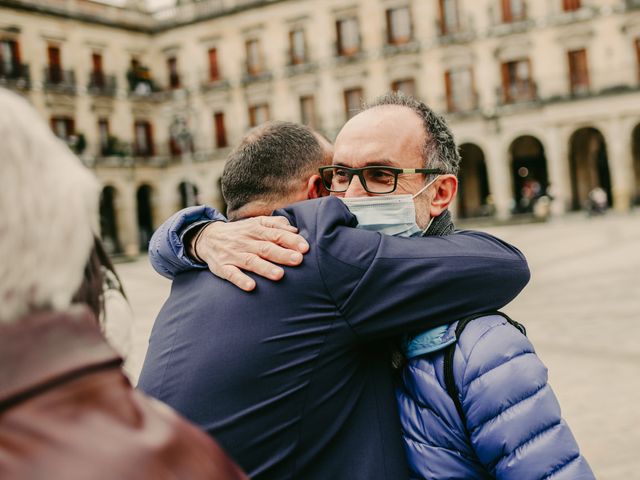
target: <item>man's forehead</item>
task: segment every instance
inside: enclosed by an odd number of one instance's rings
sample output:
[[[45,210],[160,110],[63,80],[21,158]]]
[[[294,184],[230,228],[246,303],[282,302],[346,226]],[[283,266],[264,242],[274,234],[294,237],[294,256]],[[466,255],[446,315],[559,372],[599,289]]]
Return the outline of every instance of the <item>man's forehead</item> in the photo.
[[[407,168],[414,168],[422,166],[422,150],[425,140],[421,120],[413,111],[405,107],[389,106],[371,108],[357,115],[347,122],[336,139],[333,163],[353,167],[361,167],[374,164],[395,166]]]

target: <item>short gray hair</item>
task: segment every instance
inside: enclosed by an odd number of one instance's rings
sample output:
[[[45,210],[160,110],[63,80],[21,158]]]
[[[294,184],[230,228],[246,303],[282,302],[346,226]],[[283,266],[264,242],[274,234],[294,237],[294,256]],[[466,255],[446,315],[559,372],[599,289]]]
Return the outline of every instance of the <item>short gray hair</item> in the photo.
[[[240,144],[230,154],[225,165],[222,178],[222,190],[229,214],[256,200],[270,202],[277,201],[288,196],[298,181],[308,179],[324,162],[323,150],[318,139],[309,127],[289,122],[271,121],[255,128],[245,135]]]
[[[424,103],[412,97],[395,92],[391,92],[378,97],[371,102],[365,105],[364,110],[384,106],[399,106],[409,108],[417,114],[422,121],[426,136],[426,140],[423,148],[424,168],[439,168],[450,174],[458,175],[461,159],[453,134],[446,123],[443,117],[437,114]]]
[[[93,242],[92,228],[97,217],[98,183],[93,176],[70,151],[65,144],[54,136],[48,126],[26,100],[0,87],[0,202],[0,308],[0,323],[13,321],[33,310],[44,309],[60,310],[68,307],[83,278],[83,273]]]

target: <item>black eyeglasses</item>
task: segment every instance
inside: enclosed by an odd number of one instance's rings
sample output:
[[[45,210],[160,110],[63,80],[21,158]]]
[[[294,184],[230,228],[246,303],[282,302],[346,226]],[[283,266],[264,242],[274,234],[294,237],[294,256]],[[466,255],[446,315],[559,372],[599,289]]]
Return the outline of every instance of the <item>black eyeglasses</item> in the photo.
[[[324,186],[328,191],[335,193],[341,193],[347,190],[355,174],[359,179],[363,187],[368,193],[377,194],[386,194],[394,192],[397,187],[398,175],[403,174],[443,174],[444,172],[439,169],[407,169],[384,166],[370,166],[359,168],[351,168],[340,166],[325,166],[318,169]]]

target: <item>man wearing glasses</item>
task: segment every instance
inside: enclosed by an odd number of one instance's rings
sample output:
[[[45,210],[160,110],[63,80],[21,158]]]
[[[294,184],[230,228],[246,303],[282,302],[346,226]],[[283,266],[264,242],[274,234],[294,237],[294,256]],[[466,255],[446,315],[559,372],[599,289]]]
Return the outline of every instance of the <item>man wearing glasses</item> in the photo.
[[[239,248],[242,260],[235,265],[212,259],[209,267],[232,281],[224,281],[201,269],[207,267],[186,257],[179,239],[186,223],[197,224],[203,217],[216,218],[200,206],[169,220],[155,235],[150,248],[155,268],[168,277],[195,265],[200,268],[176,275],[170,296],[155,323],[139,386],[148,393],[168,403],[215,437],[252,478],[357,479],[396,479],[408,477],[390,368],[391,343],[402,334],[444,325],[468,314],[502,307],[523,289],[530,275],[524,259],[518,250],[488,235],[471,232],[436,238],[396,238],[354,227],[358,224],[386,233],[400,229],[403,236],[418,236],[445,211],[456,192],[459,157],[452,137],[443,121],[419,102],[405,105],[402,97],[389,96],[348,122],[337,138],[332,166],[318,171],[324,160],[320,143],[307,128],[289,124],[268,125],[249,133],[229,158],[222,181],[231,219],[270,214],[274,209],[296,203],[277,212],[300,231],[300,237],[271,217],[210,225],[198,231],[208,244],[224,230],[245,233]],[[224,245],[212,254],[201,249],[197,234],[192,234],[196,257],[232,256]],[[270,254],[298,265],[282,274],[263,258]],[[283,247],[305,242],[298,250],[308,251],[302,262]],[[248,265],[274,282],[232,270]],[[333,196],[309,202],[294,202],[320,196],[326,188]],[[270,246],[275,231],[278,242]],[[309,167],[293,169],[303,162]]]

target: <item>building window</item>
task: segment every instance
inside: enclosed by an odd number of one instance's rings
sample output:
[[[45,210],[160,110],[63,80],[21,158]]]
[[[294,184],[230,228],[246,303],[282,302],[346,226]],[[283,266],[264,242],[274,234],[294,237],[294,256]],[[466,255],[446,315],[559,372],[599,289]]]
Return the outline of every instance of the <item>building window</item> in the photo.
[[[177,157],[183,154],[180,144],[178,142],[177,138],[173,135],[171,134],[173,133],[171,129],[169,131],[169,151],[171,156],[173,157]]]
[[[269,119],[269,107],[267,103],[254,105],[249,107],[249,126],[254,127],[268,121]]]
[[[250,75],[257,75],[261,73],[263,69],[262,65],[260,47],[259,40],[256,39],[246,40],[246,61],[247,73]]]
[[[462,67],[449,70],[445,72],[445,83],[447,106],[448,112],[465,111],[472,110],[477,108],[477,104],[475,91],[475,87],[473,79],[473,72],[471,67]]]
[[[147,121],[139,121],[141,120],[135,122],[134,128],[135,140],[135,154],[138,156],[147,157],[153,155],[153,136],[151,124]]]
[[[6,77],[13,78],[17,77],[21,74],[20,67],[20,59],[18,43],[14,40],[0,40],[0,77]]]
[[[48,46],[48,72],[47,79],[48,83],[54,84],[58,84],[62,83],[63,78],[62,72],[61,59],[61,55],[60,48],[56,46]]]
[[[575,11],[580,9],[581,7],[581,1],[579,0],[563,0],[563,10],[566,11]]]
[[[167,67],[169,75],[169,84],[170,88],[175,89],[180,88],[181,84],[180,83],[180,76],[178,72],[177,57],[171,57],[167,59]]]
[[[391,90],[395,92],[400,92],[407,96],[415,97],[415,81],[411,77],[406,79],[402,79],[392,82],[391,86]]]
[[[63,140],[68,143],[71,139],[74,134],[74,122],[71,118],[63,116],[55,116],[51,118],[51,126],[54,133],[57,137]]]
[[[103,88],[105,85],[105,79],[103,69],[102,55],[98,53],[92,53],[92,62],[91,81],[90,86],[97,88]]]
[[[388,43],[392,45],[398,45],[408,43],[412,37],[412,32],[411,17],[409,7],[400,7],[386,10]]]
[[[98,129],[100,148],[100,152],[103,156],[111,154],[110,149],[110,143],[109,136],[110,138],[109,128],[109,124],[108,119],[102,118],[98,120]]]
[[[635,40],[635,46],[637,63],[638,75],[638,80],[640,83],[640,38],[639,38]]]
[[[360,49],[360,37],[357,17],[350,17],[337,20],[336,22],[337,34],[337,52],[339,56],[349,56],[358,53]]]
[[[503,22],[507,23],[524,20],[526,17],[526,8],[524,0],[502,0],[502,18]]]
[[[301,28],[289,31],[290,51],[290,65],[297,65],[306,63],[307,58],[306,47],[306,42],[304,30]]]
[[[440,14],[440,22],[441,34],[445,35],[455,33],[459,28],[459,14],[457,0],[439,0]]]
[[[363,92],[362,88],[352,88],[344,91],[344,95],[345,111],[347,120],[351,118],[357,114],[361,110],[363,101]]]
[[[535,94],[535,86],[531,76],[531,67],[529,59],[523,59],[502,63],[503,97],[504,103],[509,103],[517,101],[530,100],[534,98]]]
[[[130,67],[127,73],[127,79],[129,86],[130,92],[140,95],[147,95],[156,90],[156,87],[149,68],[141,63],[137,58],[131,58]]]
[[[300,105],[301,123],[315,129],[317,125],[316,124],[316,116],[315,101],[314,96],[310,95],[300,97]]]
[[[216,148],[223,148],[228,146],[225,123],[224,112],[215,112],[214,115],[214,124],[216,144]]]
[[[220,80],[220,75],[218,63],[218,59],[217,48],[212,48],[208,50],[209,72],[209,81],[214,82]]]
[[[570,88],[572,94],[579,94],[588,92],[589,88],[589,79],[586,49],[579,49],[581,50],[569,51],[568,53],[569,75]]]

